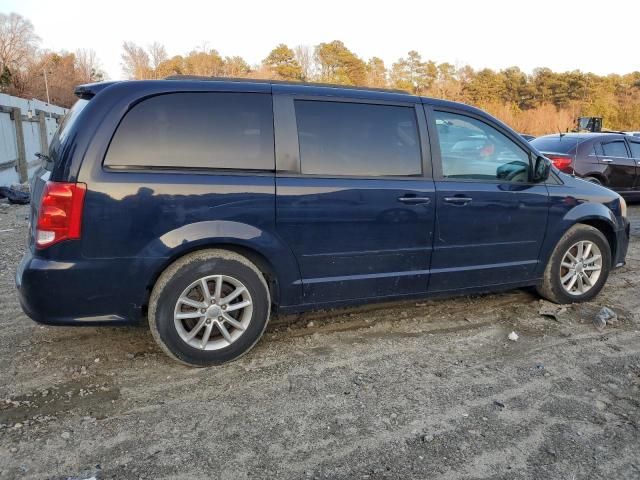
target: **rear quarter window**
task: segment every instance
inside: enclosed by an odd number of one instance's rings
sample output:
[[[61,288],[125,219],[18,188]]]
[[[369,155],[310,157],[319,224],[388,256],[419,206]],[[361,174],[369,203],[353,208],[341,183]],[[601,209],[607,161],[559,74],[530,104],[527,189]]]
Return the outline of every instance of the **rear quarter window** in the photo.
[[[172,168],[274,170],[274,145],[271,95],[250,93],[204,93],[178,93],[155,96],[136,105],[127,113],[116,130],[105,158],[104,165],[111,167],[149,167]]]
[[[52,171],[55,164],[60,161],[60,154],[64,143],[73,129],[81,113],[88,104],[89,100],[79,99],[65,115],[51,140],[49,151],[48,153],[50,161],[43,163],[45,170]]]

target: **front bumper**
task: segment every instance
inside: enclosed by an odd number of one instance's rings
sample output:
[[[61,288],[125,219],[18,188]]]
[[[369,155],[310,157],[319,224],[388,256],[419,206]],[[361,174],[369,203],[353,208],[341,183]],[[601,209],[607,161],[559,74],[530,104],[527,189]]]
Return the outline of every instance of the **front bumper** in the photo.
[[[615,257],[612,262],[615,269],[616,268],[621,267],[625,265],[626,261],[626,257],[629,245],[630,239],[630,223],[628,219],[622,217],[622,221],[623,227],[616,232],[616,239],[617,243],[615,251],[616,251]]]
[[[120,266],[118,260],[83,260],[75,262],[61,262],[34,257],[29,250],[23,257],[17,269],[15,279],[19,301],[24,312],[33,320],[39,323],[58,325],[107,325],[136,323],[141,318],[141,303],[144,296],[144,287],[136,286],[137,282],[126,275],[118,274]]]

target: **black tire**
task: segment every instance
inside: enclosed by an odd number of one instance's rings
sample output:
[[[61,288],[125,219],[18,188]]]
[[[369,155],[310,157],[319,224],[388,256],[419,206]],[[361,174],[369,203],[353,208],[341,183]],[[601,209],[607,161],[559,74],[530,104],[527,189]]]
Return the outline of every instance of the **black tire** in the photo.
[[[556,246],[547,264],[542,282],[537,287],[537,291],[544,298],[558,304],[578,303],[590,300],[600,292],[607,280],[611,267],[611,248],[605,236],[596,228],[581,223],[573,226],[565,233]],[[591,288],[581,295],[570,295],[564,288],[561,283],[560,269],[562,260],[568,250],[579,241],[590,241],[597,245],[602,255],[602,266],[599,277]]]
[[[187,255],[174,262],[161,274],[152,291],[150,298],[148,314],[150,329],[155,340],[165,353],[177,361],[191,366],[202,367],[222,364],[236,359],[249,351],[261,337],[267,325],[270,312],[270,294],[263,275],[256,266],[244,257],[236,253],[219,249],[209,249],[195,252]],[[181,295],[192,283],[211,275],[223,275],[232,277],[241,283],[249,293],[253,305],[248,326],[242,331],[237,339],[225,347],[214,350],[203,350],[192,346],[181,337],[174,322],[174,310]]]
[[[584,177],[583,180],[587,181],[587,182],[602,186],[603,185],[602,181],[595,177]]]

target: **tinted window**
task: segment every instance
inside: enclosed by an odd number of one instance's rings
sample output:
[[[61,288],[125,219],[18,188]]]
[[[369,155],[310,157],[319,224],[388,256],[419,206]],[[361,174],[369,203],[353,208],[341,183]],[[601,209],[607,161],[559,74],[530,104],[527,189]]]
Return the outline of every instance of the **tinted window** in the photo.
[[[369,176],[395,176],[418,175],[422,173],[420,147],[414,108],[353,103],[310,101],[295,101],[296,118],[297,122],[302,173],[311,174]]]
[[[622,157],[628,157],[628,153],[624,141],[615,141],[617,142],[602,143],[603,153],[605,156]]]
[[[498,180],[514,182],[527,182],[529,178],[529,155],[514,142],[494,128],[482,122],[466,116],[443,112],[435,112],[436,124],[440,146],[442,162],[442,172],[444,177],[455,178],[485,180]]]
[[[596,155],[603,155],[602,146],[599,142],[595,142],[597,143],[594,143],[594,151]]]
[[[629,141],[629,144],[633,158],[640,159],[640,142],[634,141]]]
[[[49,151],[49,156],[51,161],[42,163],[47,171],[52,171],[54,164],[58,162],[59,153],[61,150],[61,146],[72,130],[80,114],[89,102],[88,100],[80,99],[73,106],[65,115],[62,121],[58,127],[51,140]]]
[[[59,137],[60,141],[64,141],[68,133],[76,121],[79,115],[89,102],[88,100],[81,99],[76,101],[72,108],[66,113],[55,135]]]
[[[548,153],[562,153],[564,154],[569,153],[575,148],[579,141],[579,139],[574,137],[561,136],[551,136],[549,137],[542,137],[532,140],[531,143],[535,148],[541,152]]]
[[[263,94],[231,93],[177,93],[153,97],[140,103],[127,113],[114,135],[105,160],[105,165],[244,169],[274,170],[274,147],[271,96]]]

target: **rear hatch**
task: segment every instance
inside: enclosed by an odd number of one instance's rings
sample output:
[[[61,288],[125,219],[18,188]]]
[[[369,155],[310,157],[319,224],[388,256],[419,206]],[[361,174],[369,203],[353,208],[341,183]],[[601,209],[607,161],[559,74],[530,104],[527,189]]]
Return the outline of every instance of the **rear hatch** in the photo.
[[[89,102],[89,100],[83,99],[79,99],[63,118],[51,141],[50,147],[48,152],[42,152],[44,155],[42,164],[35,172],[30,182],[31,196],[29,248],[33,250],[35,245],[37,220],[39,216],[42,202],[42,198],[47,182],[50,180],[51,174],[55,167],[64,161],[64,155],[70,151],[69,139],[79,116],[82,111]]]

